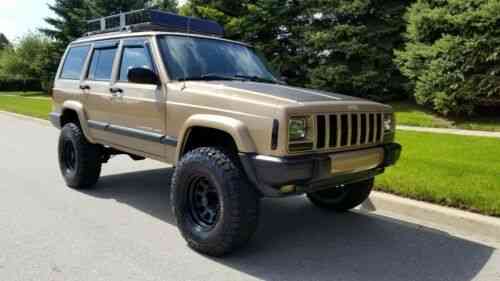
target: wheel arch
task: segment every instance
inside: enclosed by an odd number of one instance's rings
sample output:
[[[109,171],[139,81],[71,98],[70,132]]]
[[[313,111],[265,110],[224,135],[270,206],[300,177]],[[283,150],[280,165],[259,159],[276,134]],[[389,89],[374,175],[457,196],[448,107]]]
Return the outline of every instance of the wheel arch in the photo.
[[[61,119],[60,121],[62,126],[69,122],[78,122],[78,126],[79,125],[88,141],[92,143],[95,143],[90,134],[87,119],[85,114],[83,105],[79,102],[75,101],[67,101],[62,104]]]
[[[234,148],[237,152],[252,153],[256,153],[256,147],[247,128],[244,123],[239,120],[233,118],[222,116],[201,114],[190,117],[185,123],[179,137],[180,143],[177,150],[176,156],[176,160],[179,160],[188,150],[205,145],[221,144],[226,145],[229,140],[234,144]],[[200,141],[200,136],[206,136],[207,136]]]

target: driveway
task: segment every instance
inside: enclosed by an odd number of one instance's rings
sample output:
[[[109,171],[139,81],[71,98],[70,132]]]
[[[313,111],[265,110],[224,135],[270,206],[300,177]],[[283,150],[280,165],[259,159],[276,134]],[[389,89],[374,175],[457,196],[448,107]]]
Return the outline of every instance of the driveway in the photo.
[[[150,161],[134,162],[126,157],[115,157],[104,167],[103,176],[95,190],[86,192],[71,190],[65,186],[58,170],[56,152],[58,131],[44,124],[0,114],[0,280],[244,280],[434,280],[439,281],[500,280],[500,252],[473,239],[456,238],[445,232],[402,221],[384,215],[359,211],[343,214],[334,214],[318,210],[303,197],[280,200],[263,200],[261,223],[257,234],[248,247],[234,255],[223,259],[205,257],[190,250],[178,233],[169,205],[170,177],[173,171],[160,163]]]

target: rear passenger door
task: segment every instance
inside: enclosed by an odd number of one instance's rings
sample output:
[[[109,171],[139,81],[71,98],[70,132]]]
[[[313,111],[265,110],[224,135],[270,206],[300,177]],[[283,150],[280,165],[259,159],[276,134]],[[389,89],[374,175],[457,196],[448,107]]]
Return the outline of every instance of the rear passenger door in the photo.
[[[104,41],[94,43],[87,72],[84,79],[80,84],[81,89],[85,91],[85,106],[88,122],[90,132],[94,139],[106,143],[112,143],[117,135],[105,129],[118,117],[112,106],[113,97],[110,90],[114,72],[113,68],[117,55],[119,45],[119,41]]]
[[[128,71],[132,68],[140,67],[149,69],[158,73],[151,51],[150,42],[148,38],[135,38],[123,40],[121,49],[118,60],[116,81],[112,86],[111,90],[114,97],[112,101],[113,110],[116,114],[113,119],[112,124],[112,130],[122,133],[122,137],[117,140],[117,144],[130,147],[136,150],[152,155],[164,157],[165,153],[165,138],[166,126],[165,122],[166,108],[164,93],[162,87],[154,84],[141,84],[131,83],[128,79]]]

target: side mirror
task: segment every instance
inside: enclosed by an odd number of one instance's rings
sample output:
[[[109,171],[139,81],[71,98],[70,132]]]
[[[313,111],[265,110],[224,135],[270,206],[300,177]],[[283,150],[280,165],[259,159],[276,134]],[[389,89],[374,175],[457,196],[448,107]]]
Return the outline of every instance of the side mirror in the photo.
[[[281,76],[280,78],[280,82],[283,84],[287,84],[289,79],[287,76]]]
[[[157,74],[148,68],[137,67],[135,68],[131,68],[128,72],[128,78],[129,82],[141,84],[151,84],[158,85],[160,84],[160,80]]]

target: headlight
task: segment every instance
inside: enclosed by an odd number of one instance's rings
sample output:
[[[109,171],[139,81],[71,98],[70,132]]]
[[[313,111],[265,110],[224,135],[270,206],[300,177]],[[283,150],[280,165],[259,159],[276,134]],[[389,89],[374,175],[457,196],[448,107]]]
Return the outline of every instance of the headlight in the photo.
[[[384,114],[384,130],[387,131],[385,132],[394,130],[395,124],[394,115],[392,114]]]
[[[289,139],[291,142],[302,141],[306,140],[308,131],[308,118],[304,117],[296,117],[289,120]]]

